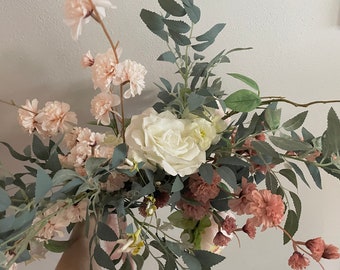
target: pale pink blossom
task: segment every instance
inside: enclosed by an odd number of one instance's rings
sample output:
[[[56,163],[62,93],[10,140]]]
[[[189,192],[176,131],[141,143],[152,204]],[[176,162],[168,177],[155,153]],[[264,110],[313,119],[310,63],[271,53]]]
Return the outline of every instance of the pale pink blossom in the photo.
[[[83,56],[81,62],[82,67],[86,68],[87,67],[91,67],[94,63],[94,59],[90,51],[90,50],[85,54]]]
[[[92,99],[91,104],[91,112],[97,121],[97,123],[100,123],[104,125],[109,125],[110,123],[110,113],[113,112],[113,107],[119,106],[120,102],[120,97],[117,95],[113,94],[109,92],[101,92]]]
[[[118,173],[114,172],[111,172],[106,182],[102,183],[101,184],[101,188],[106,191],[111,192],[117,191],[123,188],[125,184],[129,179],[129,177],[123,174]]]
[[[94,9],[89,0],[66,0],[64,4],[64,21],[71,29],[72,38],[77,40],[80,35],[82,31],[82,26],[90,21],[90,17],[92,14]],[[92,0],[92,2],[95,6],[101,18],[105,18],[105,7],[111,8],[115,8],[109,0]]]
[[[94,86],[95,89],[99,88],[103,91],[105,92],[109,90],[110,85],[113,81],[115,79],[116,73],[116,67],[118,63],[118,59],[116,59],[116,57],[112,48],[109,48],[106,52],[106,53],[101,54],[97,54],[95,58],[94,63],[91,68],[92,68],[92,79]],[[121,53],[121,51],[119,48],[115,51],[117,52],[117,57],[119,57]]]
[[[130,88],[124,92],[124,98],[128,99],[128,98],[136,96],[137,94],[140,95],[142,91],[145,87],[145,83],[144,78],[147,72],[144,66],[134,61],[129,60],[125,60],[117,65],[116,69],[116,73],[115,80],[114,84],[121,84],[127,82],[129,82]]]
[[[306,268],[309,264],[309,259],[307,258],[299,252],[295,251],[291,257],[289,258],[288,263],[288,264],[292,269],[297,270],[302,270]]]
[[[70,105],[63,102],[56,101],[52,102],[47,102],[44,108],[40,111],[36,117],[36,121],[40,123],[40,125],[38,129],[38,133],[44,135],[42,136],[50,137],[55,135],[59,132],[63,133],[71,130],[73,126],[77,123],[77,118],[75,113],[70,111]]]
[[[190,176],[189,181],[189,188],[193,195],[195,199],[196,200],[205,203],[209,201],[210,199],[214,199],[218,195],[220,190],[218,186],[221,180],[221,178],[215,171],[213,175],[213,180],[211,184],[209,184],[204,180],[197,173]]]
[[[36,99],[31,100],[33,101],[26,100],[26,103],[18,109],[18,120],[21,126],[27,131],[31,134],[36,130],[39,125],[35,118],[38,113],[38,100]]]

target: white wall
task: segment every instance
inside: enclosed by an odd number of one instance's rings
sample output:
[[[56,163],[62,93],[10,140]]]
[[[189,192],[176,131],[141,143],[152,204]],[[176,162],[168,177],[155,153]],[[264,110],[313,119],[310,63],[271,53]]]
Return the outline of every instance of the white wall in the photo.
[[[242,73],[257,80],[264,96],[279,95],[301,102],[320,99],[340,99],[340,55],[339,0],[293,0],[277,1],[269,0],[255,1],[237,0],[196,0],[202,11],[202,22],[197,28],[197,33],[201,33],[215,23],[227,22],[226,28],[210,51],[211,56],[224,48],[229,49],[236,47],[255,47],[251,51],[236,53],[231,56],[232,63],[220,69],[221,74],[232,72]],[[8,100],[14,99],[20,105],[28,98],[38,97],[42,103],[48,100],[61,100],[70,103],[79,116],[81,124],[89,120],[88,104],[94,94],[89,71],[81,68],[79,64],[81,55],[89,49],[94,53],[102,52],[108,48],[108,44],[94,23],[87,25],[78,43],[72,41],[68,29],[62,22],[62,0],[0,0],[0,65],[1,99]],[[168,64],[156,63],[155,59],[166,49],[163,43],[148,31],[139,18],[140,8],[159,10],[156,0],[115,0],[117,10],[109,11],[109,17],[106,21],[114,39],[119,41],[124,51],[123,58],[130,58],[144,64],[148,70],[147,79],[147,90],[154,90],[153,82],[157,82],[160,76],[174,79],[173,70]],[[303,240],[323,235],[326,241],[340,246],[340,184],[338,180],[325,175],[324,191],[321,192],[315,188],[311,191],[301,186],[299,193],[305,198],[300,232],[296,235]],[[227,257],[225,264],[215,269],[288,269],[287,260],[291,252],[291,246],[282,246],[282,234],[272,229],[258,235],[256,240],[241,239],[241,249],[235,240],[224,252]],[[31,141],[17,125],[15,109],[5,105],[0,105],[1,124],[0,139],[10,142],[21,149]],[[325,117],[330,105],[313,106],[306,125],[314,133],[319,134],[326,125]],[[136,113],[153,102],[152,92],[146,92],[133,102],[139,106],[130,106],[131,113]],[[19,269],[52,269],[56,261],[56,256],[49,256],[48,260]],[[13,170],[19,165],[11,162],[5,149],[1,148],[0,161]],[[287,109],[283,115],[287,118],[300,110],[288,106],[282,106]],[[340,262],[332,262],[324,267],[328,270],[340,269]],[[226,93],[235,90],[233,81],[226,79]],[[340,105],[335,103],[334,108],[340,115]],[[314,262],[309,269],[320,269]]]

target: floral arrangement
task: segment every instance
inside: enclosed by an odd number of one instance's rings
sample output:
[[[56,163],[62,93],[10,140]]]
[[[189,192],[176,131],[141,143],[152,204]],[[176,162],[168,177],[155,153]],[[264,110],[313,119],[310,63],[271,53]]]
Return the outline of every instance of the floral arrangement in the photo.
[[[234,73],[228,75],[244,83],[245,88],[228,94],[223,91],[222,79],[213,73],[216,66],[229,62],[229,54],[250,48],[239,48],[220,52],[209,61],[202,53],[211,46],[225,25],[219,22],[203,34],[195,34],[194,27],[201,19],[201,10],[192,0],[159,0],[160,11],[155,12],[143,9],[140,14],[145,25],[166,44],[167,50],[157,60],[176,64],[179,81],[175,83],[160,77],[158,103],[128,120],[124,108],[124,101],[144,93],[146,68],[133,60],[123,59],[122,44],[113,41],[104,23],[105,9],[115,8],[109,0],[65,0],[65,22],[71,29],[72,37],[77,40],[82,31],[82,27],[91,20],[97,22],[108,39],[109,49],[93,57],[90,51],[82,57],[82,66],[90,68],[96,94],[91,102],[91,112],[95,120],[90,127],[77,127],[77,117],[66,102],[52,101],[41,107],[37,99],[29,100],[23,105],[2,101],[18,108],[19,123],[33,138],[32,144],[19,153],[6,142],[1,142],[15,159],[26,162],[25,170],[0,178],[0,269],[15,269],[17,263],[41,258],[47,250],[66,253],[72,244],[72,237],[68,240],[61,239],[65,232],[75,231],[80,224],[84,225],[84,237],[88,239],[89,270],[95,265],[108,269],[141,269],[147,257],[154,259],[161,269],[209,269],[225,259],[219,252],[231,241],[239,241],[241,233],[254,240],[258,230],[263,231],[274,227],[283,233],[283,241],[292,245],[292,256],[286,260],[292,269],[305,269],[313,260],[322,267],[322,259],[338,259],[340,255],[338,248],[317,236],[303,241],[293,238],[298,228],[302,202],[296,191],[300,182],[308,186],[311,178],[321,189],[320,169],[340,179],[340,122],[333,108],[328,113],[327,128],[323,134],[314,137],[303,125],[308,111],[302,112],[287,121],[281,122],[278,104],[283,102],[302,107],[318,103],[339,102],[339,100],[321,101],[299,104],[281,97],[261,97],[257,83],[249,77]],[[166,220],[159,217],[162,208],[168,209],[169,214]],[[96,126],[107,129],[103,134],[94,130]],[[237,219],[241,214],[247,217],[244,222]],[[300,165],[307,168],[309,175],[305,175]]]

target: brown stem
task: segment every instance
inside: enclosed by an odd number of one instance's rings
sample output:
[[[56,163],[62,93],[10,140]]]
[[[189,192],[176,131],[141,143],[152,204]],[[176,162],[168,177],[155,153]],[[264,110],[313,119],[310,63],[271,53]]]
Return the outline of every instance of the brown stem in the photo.
[[[321,100],[313,101],[306,103],[300,103],[294,102],[283,97],[278,97],[271,96],[267,97],[262,97],[262,99],[270,99],[268,100],[262,101],[261,105],[273,103],[271,102],[283,102],[288,103],[296,107],[308,107],[312,105],[319,104],[336,103],[340,103],[340,100]]]
[[[12,100],[10,101],[11,102],[7,101],[0,99],[0,103],[6,104],[17,108],[17,109],[21,109],[27,111],[36,115],[38,113],[33,111],[32,111],[23,107],[18,105]]]
[[[122,124],[121,131],[121,135],[123,139],[124,144],[125,142],[125,124],[124,107],[123,90],[123,84],[121,84],[120,87],[120,95],[121,105],[120,103],[121,111],[121,126]]]

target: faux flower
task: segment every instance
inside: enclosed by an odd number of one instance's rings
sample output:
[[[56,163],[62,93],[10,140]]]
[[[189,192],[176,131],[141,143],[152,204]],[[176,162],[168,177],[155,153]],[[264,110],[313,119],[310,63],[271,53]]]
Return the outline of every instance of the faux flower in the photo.
[[[325,244],[324,240],[320,237],[317,238],[308,240],[305,245],[311,251],[313,259],[317,261],[318,263],[322,257],[325,250]]]
[[[18,110],[18,120],[20,125],[27,131],[31,134],[38,128],[39,124],[35,118],[38,113],[38,100],[36,99],[31,100],[33,101],[27,100],[26,99],[26,103],[19,109]]]
[[[213,243],[218,246],[227,246],[228,244],[231,240],[228,236],[224,235],[223,233],[219,231],[215,236],[213,240]]]
[[[221,180],[221,177],[214,170],[213,180],[211,184],[209,184],[198,175],[197,173],[190,176],[189,180],[189,184],[188,186],[193,195],[194,199],[198,201],[205,203],[214,198],[218,195],[220,190],[218,186]]]
[[[126,142],[129,146],[129,154],[136,162],[144,161],[154,166],[159,166],[165,170],[169,175],[178,175],[182,176],[192,174],[196,172],[201,164],[205,161],[205,152],[197,144],[196,138],[192,132],[192,121],[185,119],[178,119],[175,115],[168,111],[163,112],[159,114],[152,109],[148,109],[141,114],[132,117],[131,122],[126,131]]]
[[[116,72],[116,68],[118,63],[118,59],[116,59],[116,56],[112,48],[110,48],[105,52],[107,53],[100,54],[100,53],[95,56],[94,64],[93,64],[91,68],[92,70],[92,79],[94,86],[95,89],[99,88],[106,93],[109,89],[111,83],[115,80]],[[119,48],[115,51],[117,52],[117,57],[119,57],[121,53],[121,51]],[[121,83],[119,82],[115,84],[119,85]]]
[[[94,59],[90,51],[90,50],[85,54],[84,54],[81,61],[81,65],[85,68],[87,67],[91,67],[94,63]]]
[[[322,255],[323,258],[328,259],[339,259],[340,257],[339,248],[335,246],[330,244],[331,245],[326,245],[324,251]]]
[[[35,118],[38,123],[40,124],[38,129],[38,133],[42,134],[43,136],[50,137],[55,135],[59,132],[63,133],[71,130],[73,126],[77,124],[77,118],[75,113],[70,111],[70,105],[63,102],[55,101],[53,102],[47,102],[44,108],[39,112]]]
[[[81,34],[82,30],[82,26],[90,21],[90,17],[94,9],[90,1],[88,0],[66,0],[64,4],[64,21],[71,29],[72,38],[76,40]],[[105,8],[115,8],[109,0],[92,0],[92,2],[95,6],[99,14],[102,18],[105,17]]]
[[[292,269],[297,270],[301,270],[306,269],[306,268],[309,264],[309,259],[303,255],[299,252],[295,251],[291,257],[289,258],[288,263],[288,264]]]
[[[101,92],[92,99],[91,104],[91,112],[97,121],[97,123],[100,123],[104,125],[109,125],[110,123],[110,113],[113,112],[113,108],[119,105],[120,103],[120,98],[118,95],[112,94],[109,92]]]

